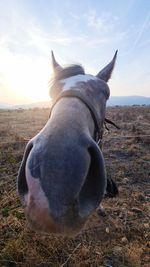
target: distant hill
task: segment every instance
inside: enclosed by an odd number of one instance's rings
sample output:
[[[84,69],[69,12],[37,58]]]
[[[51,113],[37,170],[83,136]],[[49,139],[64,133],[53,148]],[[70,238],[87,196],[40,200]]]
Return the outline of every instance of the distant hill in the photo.
[[[107,106],[124,106],[141,105],[150,105],[150,97],[136,96],[111,96],[109,100],[108,101]],[[44,102],[38,102],[29,104],[17,105],[13,105],[5,103],[0,102],[0,109],[18,109],[23,108],[21,109],[38,108],[50,108],[51,104],[51,101],[46,101]]]
[[[51,101],[42,101],[44,102],[39,102],[28,104],[13,105],[6,103],[4,103],[0,102],[0,109],[25,109],[40,108],[50,108],[51,104]]]
[[[19,105],[15,105],[14,104],[13,109],[17,109],[21,108],[24,109],[28,109],[32,108],[30,109],[35,108],[50,108],[51,104],[51,101],[44,101],[42,102],[38,102],[29,104]]]
[[[0,102],[0,109],[9,109],[13,108],[13,105],[6,103]]]
[[[111,96],[109,100],[108,99],[108,104],[106,105],[111,106],[116,106],[116,105],[120,106],[124,106],[141,105],[150,105],[150,97],[136,96]]]

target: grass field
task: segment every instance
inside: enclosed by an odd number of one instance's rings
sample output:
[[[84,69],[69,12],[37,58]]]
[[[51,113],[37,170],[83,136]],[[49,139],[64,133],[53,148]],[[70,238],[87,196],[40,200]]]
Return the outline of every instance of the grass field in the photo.
[[[119,188],[119,197],[112,199],[104,199],[103,204],[107,214],[104,218],[99,218],[96,212],[92,215],[82,232],[74,238],[67,238],[50,235],[42,235],[35,233],[28,228],[16,191],[16,178],[18,169],[27,141],[37,133],[45,124],[49,116],[49,109],[43,109],[4,111],[0,110],[0,205],[1,209],[0,220],[0,266],[19,267],[23,266],[56,267],[150,267],[150,176],[150,107],[134,107],[116,107],[108,108],[107,113],[107,118],[111,119],[117,123],[121,128],[121,130],[117,130],[111,126],[109,132],[105,131],[103,143],[103,151],[105,159],[108,177],[112,177],[118,184]]]

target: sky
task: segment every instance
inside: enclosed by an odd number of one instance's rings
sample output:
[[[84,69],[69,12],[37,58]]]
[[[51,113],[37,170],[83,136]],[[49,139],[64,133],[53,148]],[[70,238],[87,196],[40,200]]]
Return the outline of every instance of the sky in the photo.
[[[52,49],[59,64],[66,64],[79,63],[84,66],[86,73],[96,75],[104,66],[110,62],[116,50],[118,49],[118,56],[116,65],[112,77],[109,83],[111,95],[116,96],[139,95],[146,96],[150,96],[150,0],[102,0],[73,0],[65,0],[61,1],[55,0],[0,0],[0,102],[15,104],[23,104],[47,100],[49,99],[49,91],[48,82],[52,74],[51,61],[50,55]]]

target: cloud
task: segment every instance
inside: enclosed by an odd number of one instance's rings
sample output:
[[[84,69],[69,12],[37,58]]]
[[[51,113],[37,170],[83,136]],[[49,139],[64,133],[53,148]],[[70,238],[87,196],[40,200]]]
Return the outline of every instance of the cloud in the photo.
[[[144,32],[147,28],[147,27],[150,23],[150,10],[147,15],[142,24],[138,29],[137,35],[134,42],[132,49],[134,49],[141,39]]]
[[[92,28],[103,32],[107,32],[113,28],[114,28],[118,19],[116,16],[114,16],[108,12],[103,12],[99,15],[98,15],[96,10],[92,8],[91,7],[85,15],[84,13],[84,16],[87,21],[87,25]]]
[[[87,11],[80,16],[74,13],[68,14],[68,19],[67,21],[56,13],[52,15],[50,28],[43,27],[39,20],[34,16],[30,14],[23,14],[27,16],[22,16],[22,13],[18,12],[21,11],[15,7],[15,11],[11,6],[10,23],[12,27],[7,26],[7,30],[0,29],[0,31],[2,38],[0,39],[0,43],[9,49],[12,53],[21,54],[32,57],[37,56],[41,56],[45,57],[50,54],[50,50],[56,46],[59,47],[63,46],[63,47],[79,45],[82,47],[94,47],[98,46],[112,43],[116,43],[120,41],[125,38],[126,32],[117,29],[118,22],[118,18],[114,16],[108,12],[102,12],[99,16],[95,8],[91,8],[87,9]],[[71,23],[69,25],[67,24],[69,19],[71,19]],[[79,29],[83,26],[83,30]],[[94,29],[97,32],[93,32]]]
[[[87,18],[88,26],[101,30],[103,30],[105,25],[105,19],[101,17],[98,17],[95,10],[94,9],[90,9],[87,15],[84,16]]]
[[[47,84],[51,71],[48,56],[52,48],[62,49],[63,46],[66,51],[66,54],[70,55],[74,54],[72,52],[76,44],[76,52],[79,46],[82,52],[85,47],[87,51],[95,46],[104,45],[107,43],[112,42],[112,35],[107,37],[101,33],[100,35],[92,35],[91,31],[79,32],[74,28],[74,20],[78,20],[75,18],[72,22],[72,26],[66,28],[66,21],[55,14],[55,20],[52,24],[50,29],[43,28],[42,24],[33,15],[23,16],[15,6],[15,10],[11,6],[10,19],[9,23],[13,26],[11,27],[5,21],[5,17],[3,17],[3,23],[8,25],[6,28],[0,28],[0,71],[3,75],[0,90],[3,90],[3,99],[9,99],[9,102],[19,101],[22,102],[29,102],[29,99],[35,100],[46,99],[48,96],[48,84]],[[83,14],[83,16],[78,22],[80,26],[83,22],[89,27],[98,29],[107,22],[108,16],[104,15],[102,19],[98,17],[96,11],[90,10],[87,15]],[[58,54],[58,61],[63,62]],[[72,49],[68,51],[67,47],[71,47]],[[87,61],[87,69],[89,64],[90,65]],[[88,68],[92,70],[92,67]]]
[[[0,66],[1,78],[0,93],[3,101],[8,102],[15,103],[20,102],[24,103],[48,98],[48,81],[50,74],[50,63],[48,62],[47,53],[50,52],[47,41],[42,33],[36,25],[31,21],[26,22],[18,16],[13,18],[14,22],[15,21],[12,32],[7,31],[2,34],[0,40]]]
[[[143,36],[148,28],[150,17],[150,13],[148,13],[142,24],[138,25],[133,24],[125,26],[123,25],[121,15],[115,16],[115,12],[110,12],[106,9],[85,8],[83,13],[72,10],[65,15],[60,15],[60,10],[51,10],[51,16],[44,21],[44,18],[36,14],[36,11],[30,11],[30,5],[26,8],[26,1],[15,1],[11,2],[6,0],[8,5],[0,3],[0,13],[1,18],[0,31],[0,72],[3,74],[0,78],[0,90],[3,90],[2,97],[9,95],[11,99],[16,98],[29,101],[29,98],[36,99],[44,98],[48,97],[48,87],[47,82],[49,78],[51,71],[49,59],[51,49],[55,49],[58,62],[78,62],[85,64],[89,72],[96,73],[96,69],[101,65],[105,64],[107,59],[113,55],[113,51],[119,48],[118,63],[118,70],[114,77],[119,77],[123,80],[130,77],[129,82],[132,86],[131,91],[135,90],[141,68],[139,54],[134,54],[131,44],[134,43],[134,48],[148,46],[149,42],[149,35],[146,40]],[[119,85],[125,89],[130,87],[129,83],[127,87],[120,81]],[[134,72],[135,79],[130,76],[131,72]],[[142,67],[144,72],[146,68],[146,62]],[[133,64],[130,64],[131,54],[133,54],[132,58]],[[148,55],[144,60],[148,62]],[[136,64],[139,65],[136,69]]]

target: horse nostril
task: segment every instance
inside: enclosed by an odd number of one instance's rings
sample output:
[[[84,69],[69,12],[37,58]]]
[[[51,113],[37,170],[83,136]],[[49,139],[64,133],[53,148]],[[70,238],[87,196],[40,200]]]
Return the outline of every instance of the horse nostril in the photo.
[[[97,194],[96,192],[96,188],[97,187],[93,186],[91,179],[91,178],[93,178],[88,176],[86,180],[84,185],[83,186],[79,195],[78,201],[79,203],[79,213],[81,217],[87,217],[94,209],[98,207],[99,203],[99,199]]]
[[[20,195],[22,196],[28,193],[28,187],[26,179],[26,175],[25,171],[27,159],[33,147],[33,143],[31,142],[30,141],[27,145],[24,155],[22,162],[19,169],[17,180],[17,189]]]
[[[80,213],[82,217],[87,216],[94,210],[98,207],[104,195],[106,184],[105,170],[103,156],[97,145],[94,143],[92,143],[90,148],[89,149],[89,153],[91,157],[91,161],[87,177],[79,195],[79,203]]]

